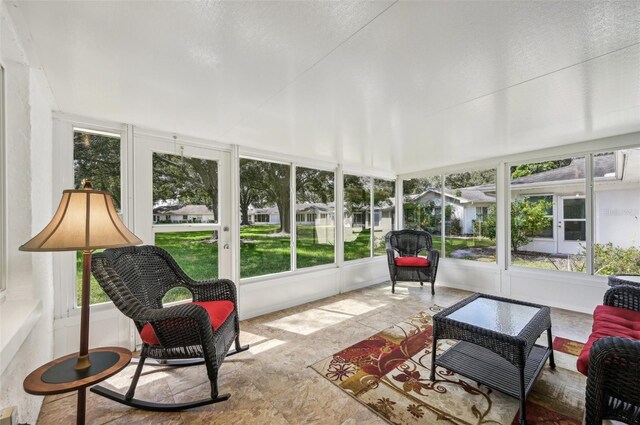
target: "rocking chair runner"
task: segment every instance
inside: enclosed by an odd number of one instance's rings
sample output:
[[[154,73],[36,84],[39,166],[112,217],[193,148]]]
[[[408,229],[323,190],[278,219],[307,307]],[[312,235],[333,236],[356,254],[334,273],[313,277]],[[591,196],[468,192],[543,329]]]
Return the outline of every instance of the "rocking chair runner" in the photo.
[[[162,411],[182,410],[227,400],[231,394],[219,394],[217,380],[219,367],[226,356],[246,350],[249,346],[241,346],[239,339],[239,323],[236,300],[236,288],[232,281],[224,279],[212,281],[195,281],[189,278],[165,250],[152,246],[140,246],[106,250],[93,256],[92,272],[98,282],[119,310],[134,321],[143,342],[138,365],[127,393],[123,395],[100,386],[93,387],[91,391],[126,405],[147,410]],[[162,404],[143,401],[134,398],[135,389],[146,359],[150,358],[163,361],[181,359],[200,358],[204,359],[211,386],[211,398],[186,403]],[[162,307],[162,299],[169,290],[178,287],[185,287],[193,294],[193,302],[169,307]],[[229,353],[229,348],[235,340],[235,350]]]
[[[385,237],[389,271],[392,284],[392,293],[395,293],[395,285],[397,280],[415,281],[419,281],[422,287],[424,281],[431,282],[431,295],[435,294],[434,286],[439,260],[439,251],[432,249],[432,239],[429,233],[422,231],[407,229],[403,230],[390,231]],[[426,257],[419,256],[419,254],[426,255]]]

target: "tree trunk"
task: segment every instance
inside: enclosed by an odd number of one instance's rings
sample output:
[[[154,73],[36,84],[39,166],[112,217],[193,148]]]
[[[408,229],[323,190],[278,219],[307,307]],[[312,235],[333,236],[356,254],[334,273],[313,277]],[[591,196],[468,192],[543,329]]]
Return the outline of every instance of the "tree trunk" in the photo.
[[[280,227],[279,232],[290,233],[290,199],[289,186],[282,185],[279,192],[278,196],[277,207],[279,212],[280,220]]]
[[[241,225],[250,225],[250,223],[248,213],[248,206],[242,205],[241,208]]]

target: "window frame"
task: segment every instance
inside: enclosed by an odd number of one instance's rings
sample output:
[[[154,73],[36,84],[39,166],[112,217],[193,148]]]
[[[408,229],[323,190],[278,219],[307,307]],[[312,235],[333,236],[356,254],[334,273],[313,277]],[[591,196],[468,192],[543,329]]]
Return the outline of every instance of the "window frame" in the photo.
[[[297,195],[297,176],[298,168],[312,169],[314,170],[333,173],[333,195],[334,211],[337,211],[337,197],[338,171],[337,167],[330,169],[321,168],[304,164],[300,164],[292,160],[291,187],[290,185],[292,199],[291,206],[290,222],[291,229],[292,241],[292,272],[312,270],[325,267],[336,267],[338,263],[338,257],[337,243],[334,243],[333,250],[333,261],[330,263],[307,267],[298,267],[297,260],[297,206],[298,202]],[[338,241],[337,227],[338,223],[334,221],[334,241]],[[307,213],[300,213],[307,219],[310,215],[314,221],[317,213]]]
[[[123,222],[128,228],[132,228],[133,220],[133,184],[132,177],[134,164],[130,163],[133,158],[133,147],[130,142],[133,130],[131,126],[104,121],[88,119],[68,114],[54,113],[53,141],[59,145],[54,147],[53,158],[54,164],[61,164],[54,168],[53,184],[54,194],[54,203],[58,201],[63,190],[70,189],[74,187],[74,146],[73,139],[75,131],[84,131],[101,135],[114,135],[120,137],[120,175],[121,205],[120,215]],[[69,282],[76,282],[76,251],[61,252],[53,257],[55,298],[54,307],[54,319],[79,316],[81,308],[76,305],[76,285],[70,285]],[[90,306],[92,312],[106,311],[112,308],[112,301],[95,304]]]
[[[7,224],[6,203],[7,179],[8,175],[7,171],[6,154],[6,126],[5,103],[6,92],[5,79],[5,67],[0,63],[0,302],[4,299],[8,285],[7,256],[7,232],[8,228]]]
[[[297,190],[296,184],[297,168],[307,168],[334,173],[334,202],[337,206],[339,168],[337,164],[320,161],[316,164],[296,157],[287,157],[284,161],[282,156],[276,156],[267,152],[250,150],[241,151],[237,155],[238,180],[237,187],[238,194],[237,199],[239,199],[240,183],[240,160],[245,159],[286,165],[290,167],[290,179],[289,183],[290,199],[290,245],[291,249],[290,262],[290,269],[285,271],[249,277],[239,278],[239,285],[247,285],[262,281],[281,278],[292,274],[305,273],[326,269],[335,268],[339,266],[337,242],[334,247],[334,259],[332,263],[300,268],[297,267],[297,237],[296,228],[297,222],[296,218]],[[262,223],[269,223],[269,214],[255,214],[253,224]],[[241,265],[240,252],[238,250],[238,270],[240,274]],[[257,220],[262,215],[266,216],[266,222]],[[336,241],[338,241],[337,220],[336,222]],[[238,233],[241,227],[238,226]]]
[[[363,178],[367,178],[369,181],[369,221],[372,226],[373,222],[373,214],[374,192],[373,186],[375,177],[362,173],[346,171],[343,171],[342,178],[342,185],[341,189],[342,195],[341,199],[342,199],[341,213],[342,217],[342,225],[344,228],[344,208],[345,204],[344,191],[344,186],[345,176],[353,176]],[[371,232],[369,240],[369,255],[365,257],[348,260],[344,257],[345,250],[344,229],[342,229],[342,262],[345,264],[352,264],[355,262],[360,262],[369,260],[373,258],[373,231]],[[366,224],[366,214],[363,212],[359,212],[358,216],[363,218],[362,225]],[[352,225],[354,222],[352,219]]]

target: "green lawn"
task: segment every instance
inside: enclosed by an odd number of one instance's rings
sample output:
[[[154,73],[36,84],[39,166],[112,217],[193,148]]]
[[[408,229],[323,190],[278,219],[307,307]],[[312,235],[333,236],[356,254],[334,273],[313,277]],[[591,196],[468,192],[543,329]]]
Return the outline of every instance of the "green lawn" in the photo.
[[[290,270],[290,236],[283,234],[276,234],[277,225],[256,225],[241,227],[240,267],[241,277],[245,278],[281,272]],[[156,245],[167,250],[189,276],[197,280],[213,279],[218,276],[218,244],[211,242],[211,231],[193,231],[191,232],[176,232],[156,233]],[[320,243],[316,238],[313,226],[297,226],[297,269],[334,263],[334,245],[330,243]],[[370,229],[365,229],[359,233],[354,241],[345,243],[344,251],[346,261],[369,257]],[[494,243],[487,239],[457,238],[446,238],[448,255],[459,249],[494,246]],[[107,297],[92,276],[91,287],[91,304],[108,301]],[[164,299],[168,301],[189,298],[189,293],[184,289],[176,289]],[[375,255],[385,255],[384,236],[376,233]],[[78,295],[81,282],[82,264],[82,255],[78,252],[77,261],[77,269]],[[435,249],[440,249],[441,237],[434,237],[433,241]],[[492,259],[475,258],[480,261],[495,261],[495,255]]]
[[[240,234],[241,238],[240,261],[242,278],[271,274],[290,270],[290,235],[276,234],[277,226],[271,225],[260,225],[258,226],[242,226]],[[197,280],[211,279],[218,277],[218,247],[216,243],[210,243],[211,231],[195,231],[193,232],[178,232],[156,233],[156,245],[168,251],[188,275]],[[314,231],[312,226],[298,226],[297,231],[297,268],[305,268],[334,262],[334,244],[320,243],[314,239]],[[91,304],[109,301],[107,296],[92,276],[91,287]],[[77,259],[78,305],[80,305],[80,291],[82,267],[82,254],[78,253]],[[165,300],[185,299],[189,295],[186,290],[178,289],[174,293],[170,293]],[[362,251],[362,240],[349,246],[349,252]],[[368,257],[368,238],[365,246]]]

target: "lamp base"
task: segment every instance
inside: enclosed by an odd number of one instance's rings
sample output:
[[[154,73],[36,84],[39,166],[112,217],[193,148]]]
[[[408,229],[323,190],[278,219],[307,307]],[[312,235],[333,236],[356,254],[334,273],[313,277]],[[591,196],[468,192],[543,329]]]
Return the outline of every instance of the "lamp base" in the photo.
[[[72,382],[84,379],[101,373],[115,365],[119,361],[120,357],[118,353],[111,351],[97,351],[89,354],[90,367],[83,369],[75,369],[77,361],[76,357],[70,358],[62,362],[55,364],[43,373],[41,378],[43,382],[50,384],[60,384]]]

